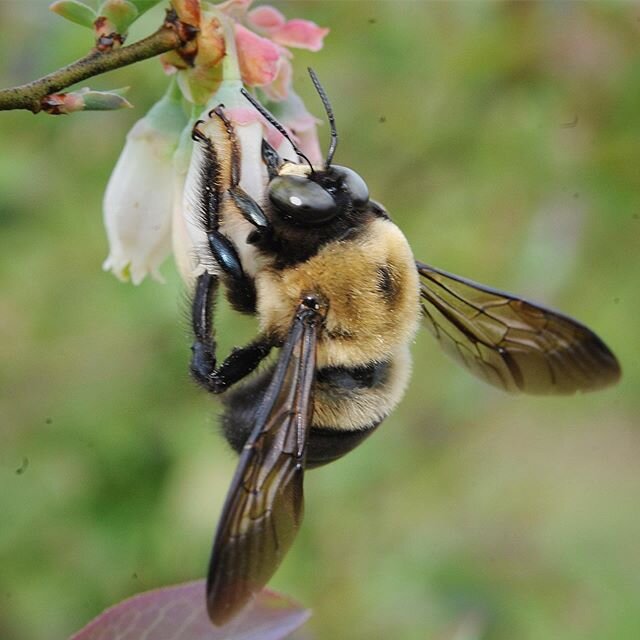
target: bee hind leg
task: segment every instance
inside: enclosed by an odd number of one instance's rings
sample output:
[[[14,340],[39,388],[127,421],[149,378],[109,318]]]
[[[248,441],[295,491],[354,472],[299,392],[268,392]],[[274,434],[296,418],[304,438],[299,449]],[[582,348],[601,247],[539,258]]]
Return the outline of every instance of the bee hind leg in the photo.
[[[192,326],[195,338],[192,347],[191,372],[194,378],[199,384],[212,393],[221,393],[254,370],[270,351],[272,345],[266,338],[260,337],[244,347],[234,349],[219,367],[217,366],[215,333],[213,322],[213,312],[215,299],[219,285],[218,277],[209,273],[205,273],[198,277],[192,308]]]

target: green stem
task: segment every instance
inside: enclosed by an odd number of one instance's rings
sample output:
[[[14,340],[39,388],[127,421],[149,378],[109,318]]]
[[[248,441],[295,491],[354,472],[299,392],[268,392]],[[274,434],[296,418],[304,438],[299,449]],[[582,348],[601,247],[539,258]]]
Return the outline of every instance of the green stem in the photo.
[[[102,52],[94,50],[86,56],[66,66],[30,83],[0,91],[0,110],[27,109],[35,114],[41,110],[41,102],[44,97],[86,79],[178,48],[185,44],[184,37],[180,35],[181,29],[168,19],[162,27],[152,35],[129,46]]]
[[[223,67],[223,79],[226,81],[233,80],[242,81],[235,38],[234,27],[233,22],[223,15],[220,15],[220,20],[223,26],[224,35],[226,50],[226,54],[222,61]]]

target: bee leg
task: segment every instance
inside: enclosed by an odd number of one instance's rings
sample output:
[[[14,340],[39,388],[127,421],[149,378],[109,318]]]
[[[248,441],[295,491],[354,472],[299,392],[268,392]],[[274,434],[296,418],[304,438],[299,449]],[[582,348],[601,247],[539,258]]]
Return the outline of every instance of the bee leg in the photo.
[[[230,156],[230,183],[227,192],[234,202],[240,213],[255,229],[252,235],[257,234],[261,237],[270,231],[271,226],[264,212],[258,203],[240,187],[241,169],[241,158],[240,145],[231,121],[227,117],[221,105],[213,109],[211,113],[216,115],[221,121],[226,130],[229,139],[231,152]]]
[[[282,164],[282,160],[277,152],[271,144],[264,138],[262,142],[261,152],[262,158],[267,170],[269,181],[273,180],[279,174],[279,170]]]
[[[272,345],[264,336],[244,347],[234,349],[222,364],[217,368],[215,334],[213,324],[213,315],[214,303],[219,284],[218,277],[209,273],[205,273],[198,277],[192,308],[192,326],[195,338],[192,347],[191,372],[196,381],[211,393],[220,393],[253,371],[268,354]]]
[[[245,313],[255,313],[256,301],[255,287],[252,279],[244,273],[241,261],[236,247],[231,240],[220,231],[220,213],[224,196],[221,184],[221,167],[213,143],[199,128],[203,121],[197,121],[192,130],[192,139],[202,145],[203,161],[200,173],[200,200],[201,222],[207,236],[207,242],[212,255],[224,276],[230,302],[237,311]],[[232,161],[231,166],[231,184],[236,186],[239,178],[239,149],[235,134],[230,140]],[[251,212],[256,223],[260,223],[260,210]],[[229,129],[234,132],[226,117],[222,121],[229,135]],[[224,115],[220,106],[213,110],[219,117]],[[237,194],[240,199],[242,194]]]
[[[238,185],[228,188],[229,194],[244,218],[255,227],[255,231],[262,235],[267,234],[270,230],[271,226],[264,212],[257,202]]]
[[[254,314],[256,309],[256,291],[253,279],[244,272],[236,247],[231,240],[215,229],[207,233],[209,248],[215,260],[225,276],[225,284],[227,291],[227,299],[237,312]]]
[[[216,368],[216,361],[210,345],[195,341],[192,347],[193,355],[191,366],[191,372],[195,380],[208,391],[215,394],[223,393],[231,386],[252,372],[269,353],[272,347],[265,339],[259,339],[243,347],[234,348],[231,353],[220,366]]]
[[[212,141],[200,131],[199,126],[204,121],[198,120],[192,130],[192,139],[202,145],[203,160],[200,172],[200,184],[199,191],[201,200],[200,205],[202,224],[207,234],[209,247],[223,272],[231,277],[238,278],[242,276],[241,263],[233,243],[219,231],[221,223],[220,216],[226,190],[222,187],[221,165]],[[245,218],[255,226],[266,226],[266,218],[258,205],[239,188],[240,166],[240,154],[239,145],[230,121],[225,117],[221,104],[210,113],[219,116],[229,137],[230,147],[230,191],[237,190],[231,196]]]

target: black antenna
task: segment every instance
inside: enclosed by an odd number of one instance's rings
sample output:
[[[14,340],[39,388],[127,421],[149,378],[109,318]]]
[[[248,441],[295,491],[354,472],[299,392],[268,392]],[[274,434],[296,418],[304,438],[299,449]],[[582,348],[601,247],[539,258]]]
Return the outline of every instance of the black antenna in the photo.
[[[321,99],[330,124],[331,134],[331,141],[325,165],[325,169],[329,168],[333,159],[337,146],[338,138],[333,110],[327,95],[312,67],[308,67],[308,71],[315,88]]]
[[[285,137],[291,144],[296,154],[308,164],[312,173],[314,173],[314,168],[307,156],[303,154],[294,142],[286,130],[266,108],[258,102],[258,100],[253,96],[243,87],[240,90],[242,94],[258,111],[261,115]]]

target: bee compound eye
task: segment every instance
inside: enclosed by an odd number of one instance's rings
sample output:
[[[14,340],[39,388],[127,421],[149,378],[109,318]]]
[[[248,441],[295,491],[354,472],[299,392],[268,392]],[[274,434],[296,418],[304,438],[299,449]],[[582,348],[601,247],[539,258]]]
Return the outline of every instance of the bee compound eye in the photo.
[[[344,186],[351,196],[352,201],[355,206],[361,206],[366,204],[369,200],[369,190],[367,185],[362,177],[350,168],[338,165],[334,165],[330,168],[341,178]]]
[[[319,225],[329,221],[338,214],[338,206],[332,195],[317,183],[304,176],[287,175],[275,177],[270,183],[268,193],[270,201],[282,216],[293,223],[305,226]]]

